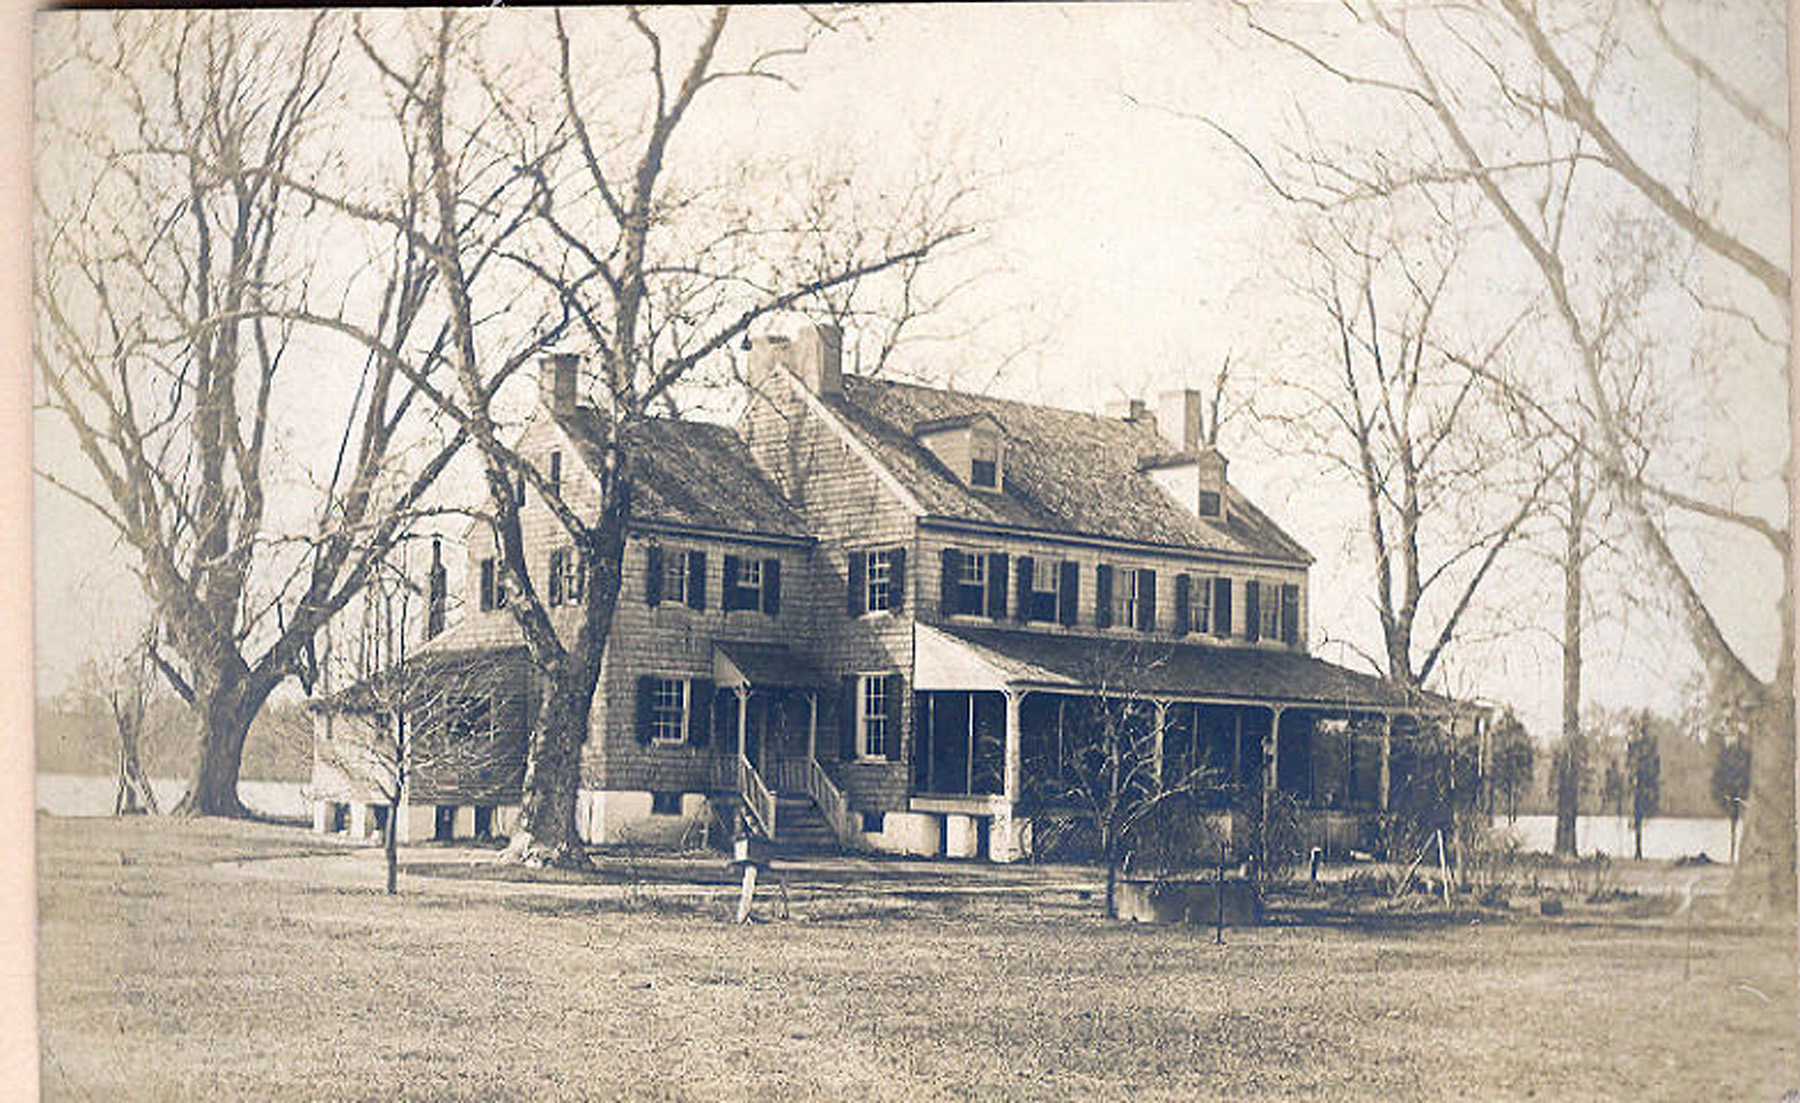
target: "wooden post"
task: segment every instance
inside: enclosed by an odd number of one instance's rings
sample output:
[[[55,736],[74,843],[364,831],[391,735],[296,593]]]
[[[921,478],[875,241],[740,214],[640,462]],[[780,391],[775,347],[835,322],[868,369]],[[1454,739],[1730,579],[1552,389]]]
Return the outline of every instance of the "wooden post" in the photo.
[[[749,693],[747,686],[739,686],[734,691],[738,697],[737,722],[737,745],[739,757],[749,762],[748,748],[746,743]]]
[[[1223,937],[1225,906],[1225,868],[1227,857],[1225,844],[1221,842],[1219,849],[1219,859],[1215,879],[1216,916],[1215,944],[1223,945]]]
[[[1022,783],[1022,772],[1021,757],[1022,752],[1021,709],[1023,692],[1007,688],[1004,692],[1004,714],[1005,742],[1003,776],[1004,796],[1009,803],[1017,803],[1020,798]]]
[[[1435,833],[1437,852],[1443,888],[1443,895],[1446,906],[1450,905],[1451,901],[1449,870],[1445,855],[1445,849],[1443,839],[1443,833],[1440,828]]]
[[[736,916],[736,923],[740,925],[746,923],[749,917],[757,875],[757,865],[753,862],[745,862],[744,867],[744,874],[740,894],[740,898]]]
[[[1166,721],[1169,703],[1163,700],[1152,701],[1154,710],[1153,745],[1152,749],[1153,763],[1153,775],[1158,788],[1162,783],[1164,772],[1165,740]]]
[[[1386,717],[1386,722],[1381,739],[1379,770],[1379,807],[1382,812],[1388,812],[1390,805],[1390,763],[1392,739],[1396,715],[1389,713]]]

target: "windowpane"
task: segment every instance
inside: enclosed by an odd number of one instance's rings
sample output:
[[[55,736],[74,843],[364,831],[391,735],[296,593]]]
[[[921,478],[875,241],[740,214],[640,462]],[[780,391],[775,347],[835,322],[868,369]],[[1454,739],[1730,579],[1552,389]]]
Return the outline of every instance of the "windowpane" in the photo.
[[[1032,579],[1031,605],[1027,615],[1031,621],[1055,623],[1059,618],[1059,584],[1064,565],[1059,561],[1043,561],[1037,566]]]
[[[1215,582],[1212,576],[1196,576],[1192,590],[1192,631],[1199,633],[1211,631],[1211,614],[1212,596]]]
[[[685,743],[687,710],[686,703],[687,682],[680,679],[660,679],[656,685],[651,705],[651,733],[653,743]]]
[[[865,582],[865,609],[871,612],[891,610],[892,606],[893,564],[893,551],[870,552],[867,562]]]
[[[982,615],[986,608],[987,554],[983,552],[972,552],[961,555],[960,560],[957,613],[963,614]]]
[[[674,550],[665,550],[663,557],[663,580],[661,598],[664,603],[685,604],[687,600],[687,554]]]
[[[865,675],[861,677],[860,708],[860,727],[861,745],[858,752],[865,757],[883,757],[887,754],[888,725],[890,712],[887,691],[887,678],[883,675]]]

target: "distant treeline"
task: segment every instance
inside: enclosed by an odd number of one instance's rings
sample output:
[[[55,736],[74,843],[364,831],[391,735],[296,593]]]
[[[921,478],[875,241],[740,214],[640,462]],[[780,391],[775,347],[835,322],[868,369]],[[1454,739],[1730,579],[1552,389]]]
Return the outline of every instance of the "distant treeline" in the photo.
[[[1676,817],[1711,817],[1725,814],[1712,796],[1713,748],[1672,719],[1651,714],[1650,727],[1655,736],[1660,760],[1658,816]],[[1585,721],[1589,741],[1587,769],[1582,788],[1580,810],[1585,815],[1613,814],[1621,810],[1605,802],[1605,782],[1609,761],[1624,769],[1627,729],[1632,715],[1622,710],[1591,710]],[[1551,774],[1554,737],[1539,740],[1534,754],[1532,783],[1518,797],[1519,814],[1555,814],[1554,788]],[[1629,812],[1628,796],[1622,810]]]
[[[87,708],[64,701],[39,701],[36,713],[36,764],[39,772],[110,775],[118,769],[118,741],[111,716],[100,708]],[[270,704],[256,718],[246,742],[241,777],[248,780],[305,780],[311,775],[311,717],[298,702]],[[198,730],[185,706],[175,701],[161,701],[151,707],[140,751],[146,771],[152,777],[187,777],[194,766]]]

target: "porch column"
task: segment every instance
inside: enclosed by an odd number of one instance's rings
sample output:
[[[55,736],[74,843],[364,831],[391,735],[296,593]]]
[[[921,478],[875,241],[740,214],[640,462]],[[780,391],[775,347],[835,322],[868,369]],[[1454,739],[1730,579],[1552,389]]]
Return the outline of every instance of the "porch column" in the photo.
[[[1008,803],[1016,803],[1020,798],[1022,786],[1021,749],[1022,744],[1020,720],[1023,692],[1008,688],[1004,693],[1005,702],[1004,723],[1005,736],[1003,778],[1003,793]]]
[[[815,688],[807,692],[809,705],[808,750],[808,761],[816,761],[818,757],[816,744],[818,721],[818,692]]]
[[[1157,700],[1152,702],[1155,710],[1153,733],[1153,775],[1159,788],[1164,775],[1164,740],[1169,702],[1161,700]]]
[[[747,729],[747,717],[749,690],[747,685],[734,688],[738,701],[736,721],[737,725],[737,742],[738,756],[748,762],[746,739]]]
[[[1390,762],[1392,738],[1396,715],[1388,713],[1381,737],[1379,768],[1379,809],[1384,812],[1388,811],[1390,800]]]
[[[1269,707],[1271,712],[1271,730],[1266,765],[1266,792],[1278,792],[1280,783],[1279,760],[1280,725],[1285,706],[1273,705]]]

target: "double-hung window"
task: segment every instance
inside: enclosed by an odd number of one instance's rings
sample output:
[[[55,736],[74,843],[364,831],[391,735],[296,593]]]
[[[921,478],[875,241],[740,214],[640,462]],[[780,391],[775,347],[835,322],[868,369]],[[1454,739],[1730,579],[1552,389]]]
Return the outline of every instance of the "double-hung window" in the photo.
[[[661,745],[681,744],[687,741],[687,723],[689,712],[687,705],[688,682],[682,679],[657,679],[653,688],[649,712],[651,743]]]
[[[999,489],[999,440],[993,432],[977,430],[970,434],[970,484],[975,487],[990,489]]]
[[[1259,638],[1274,641],[1282,638],[1280,629],[1281,597],[1281,589],[1279,585],[1265,582],[1255,584],[1260,586],[1259,623]]]
[[[861,675],[857,698],[858,704],[857,732],[858,738],[857,755],[866,758],[884,758],[888,755],[893,702],[889,699],[889,678],[883,674]]]
[[[1138,627],[1141,623],[1145,598],[1145,570],[1140,568],[1124,568],[1117,572],[1114,593],[1114,625],[1122,627]]]
[[[689,574],[689,556],[678,552],[667,552],[661,558],[661,601],[677,604],[689,604],[688,586]]]
[[[1026,619],[1035,622],[1056,623],[1060,618],[1059,595],[1065,564],[1055,560],[1040,560],[1035,565],[1032,576],[1029,608]]]
[[[894,608],[895,565],[894,560],[895,553],[893,549],[887,549],[868,553],[864,583],[865,595],[864,609],[869,612],[885,612]]]
[[[1215,577],[1206,575],[1195,576],[1192,587],[1190,632],[1205,633],[1210,631],[1212,626],[1212,601],[1215,584]]]
[[[957,595],[958,600],[955,612],[963,614],[982,615],[986,609],[987,569],[987,556],[981,553],[963,554],[958,561]]]

